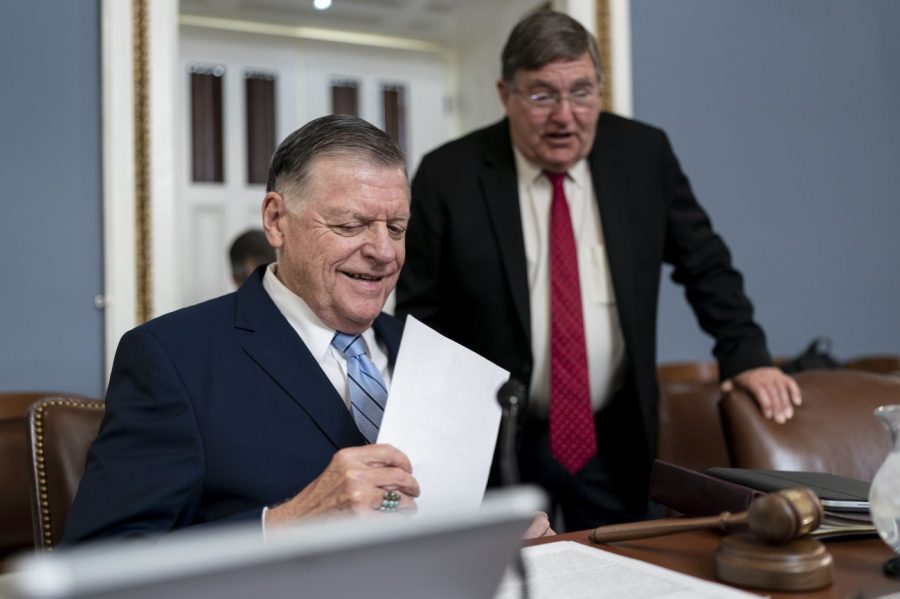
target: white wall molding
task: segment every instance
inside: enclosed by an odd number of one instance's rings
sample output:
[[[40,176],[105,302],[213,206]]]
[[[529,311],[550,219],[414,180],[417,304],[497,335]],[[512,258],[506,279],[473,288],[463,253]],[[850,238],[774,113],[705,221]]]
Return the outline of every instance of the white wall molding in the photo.
[[[587,31],[596,37],[597,33],[596,4],[594,0],[555,0],[551,3],[554,10],[567,14],[583,25]]]
[[[631,43],[630,0],[609,0],[610,5],[612,69],[614,78],[613,85],[615,92],[613,111],[623,116],[633,117],[633,95]]]
[[[133,327],[136,321],[135,198],[132,21],[131,3],[118,0],[102,0],[101,11],[102,124],[103,188],[104,284],[104,340],[106,376],[107,381],[118,340],[124,332]]]
[[[179,276],[178,257],[184,250],[178,246],[178,209],[176,160],[180,157],[177,133],[178,87],[178,0],[153,0],[148,2],[149,44],[150,166],[150,191],[153,316],[164,314],[182,306]]]
[[[133,34],[132,3],[119,0],[103,0],[101,7],[103,189],[104,295],[101,302],[105,309],[104,326],[105,373],[108,379],[115,351],[122,334],[137,325],[135,204]],[[150,72],[150,140],[151,238],[153,277],[153,303],[156,315],[170,310],[177,305],[175,225],[175,135],[177,28],[177,0],[155,0],[148,4]]]
[[[630,0],[607,0],[609,5],[611,70],[611,87],[614,91],[613,98],[613,105],[607,108],[618,114],[628,117],[633,116],[633,96],[631,54]],[[579,21],[591,34],[598,38],[597,23],[597,4],[595,0],[555,0],[551,3],[554,9],[567,14]]]

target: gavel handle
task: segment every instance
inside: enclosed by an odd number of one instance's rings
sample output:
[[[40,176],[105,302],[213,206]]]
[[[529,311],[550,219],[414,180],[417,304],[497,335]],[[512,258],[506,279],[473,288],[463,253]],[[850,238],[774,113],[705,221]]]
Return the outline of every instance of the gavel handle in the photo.
[[[590,531],[589,538],[592,542],[603,543],[636,539],[667,535],[696,530],[717,528],[725,532],[729,532],[746,525],[747,521],[747,512],[732,514],[728,512],[723,512],[717,516],[713,516],[697,518],[672,518],[612,525],[598,527]]]

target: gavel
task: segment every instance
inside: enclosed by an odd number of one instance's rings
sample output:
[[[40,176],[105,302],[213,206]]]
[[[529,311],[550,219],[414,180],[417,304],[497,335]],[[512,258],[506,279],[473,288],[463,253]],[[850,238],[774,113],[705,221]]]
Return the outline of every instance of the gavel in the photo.
[[[723,538],[716,553],[716,573],[719,580],[745,587],[784,591],[811,591],[833,583],[834,570],[832,557],[818,540],[803,537],[818,528],[824,516],[824,511],[815,493],[805,487],[778,491],[755,499],[747,511],[735,514],[724,512],[717,516],[698,518],[677,518],[598,527],[589,532],[589,539],[596,543],[629,540],[706,529],[718,529],[724,532],[732,532],[745,529],[749,531],[729,535]]]
[[[783,490],[756,498],[747,511],[738,513],[723,512],[717,516],[694,518],[676,518],[603,526],[593,529],[589,534],[589,539],[596,543],[630,540],[705,529],[718,529],[724,532],[732,532],[745,529],[760,540],[772,544],[784,544],[808,534],[818,528],[824,516],[823,508],[814,492],[805,488]]]

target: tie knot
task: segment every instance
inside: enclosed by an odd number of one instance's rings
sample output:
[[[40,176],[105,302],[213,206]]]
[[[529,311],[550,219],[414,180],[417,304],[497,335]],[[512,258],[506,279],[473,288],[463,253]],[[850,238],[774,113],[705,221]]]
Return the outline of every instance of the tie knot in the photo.
[[[543,174],[549,179],[555,189],[556,188],[561,187],[566,177],[566,172],[558,173],[551,172],[544,170]]]
[[[331,344],[347,359],[353,358],[365,353],[365,349],[361,335],[353,335],[340,332],[336,332]]]

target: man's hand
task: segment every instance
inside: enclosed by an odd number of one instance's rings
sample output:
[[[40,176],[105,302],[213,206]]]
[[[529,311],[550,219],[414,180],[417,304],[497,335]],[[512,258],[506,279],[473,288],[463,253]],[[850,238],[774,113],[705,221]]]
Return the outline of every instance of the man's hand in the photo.
[[[538,512],[531,523],[522,536],[522,540],[526,540],[555,535],[555,531],[551,528],[548,516],[545,512]]]
[[[795,406],[800,406],[802,402],[800,390],[794,379],[775,367],[760,367],[742,372],[721,384],[722,393],[729,393],[736,388],[744,390],[757,402],[766,418],[773,418],[777,423],[781,424],[792,418]]]
[[[386,444],[372,445],[342,449],[336,453],[323,473],[291,499],[276,507],[266,510],[265,526],[276,526],[306,518],[330,514],[340,514],[373,515],[381,505],[386,491],[395,490],[401,494],[399,510],[415,510],[415,499],[420,492],[418,483],[412,475],[412,467],[406,455],[394,447]]]

